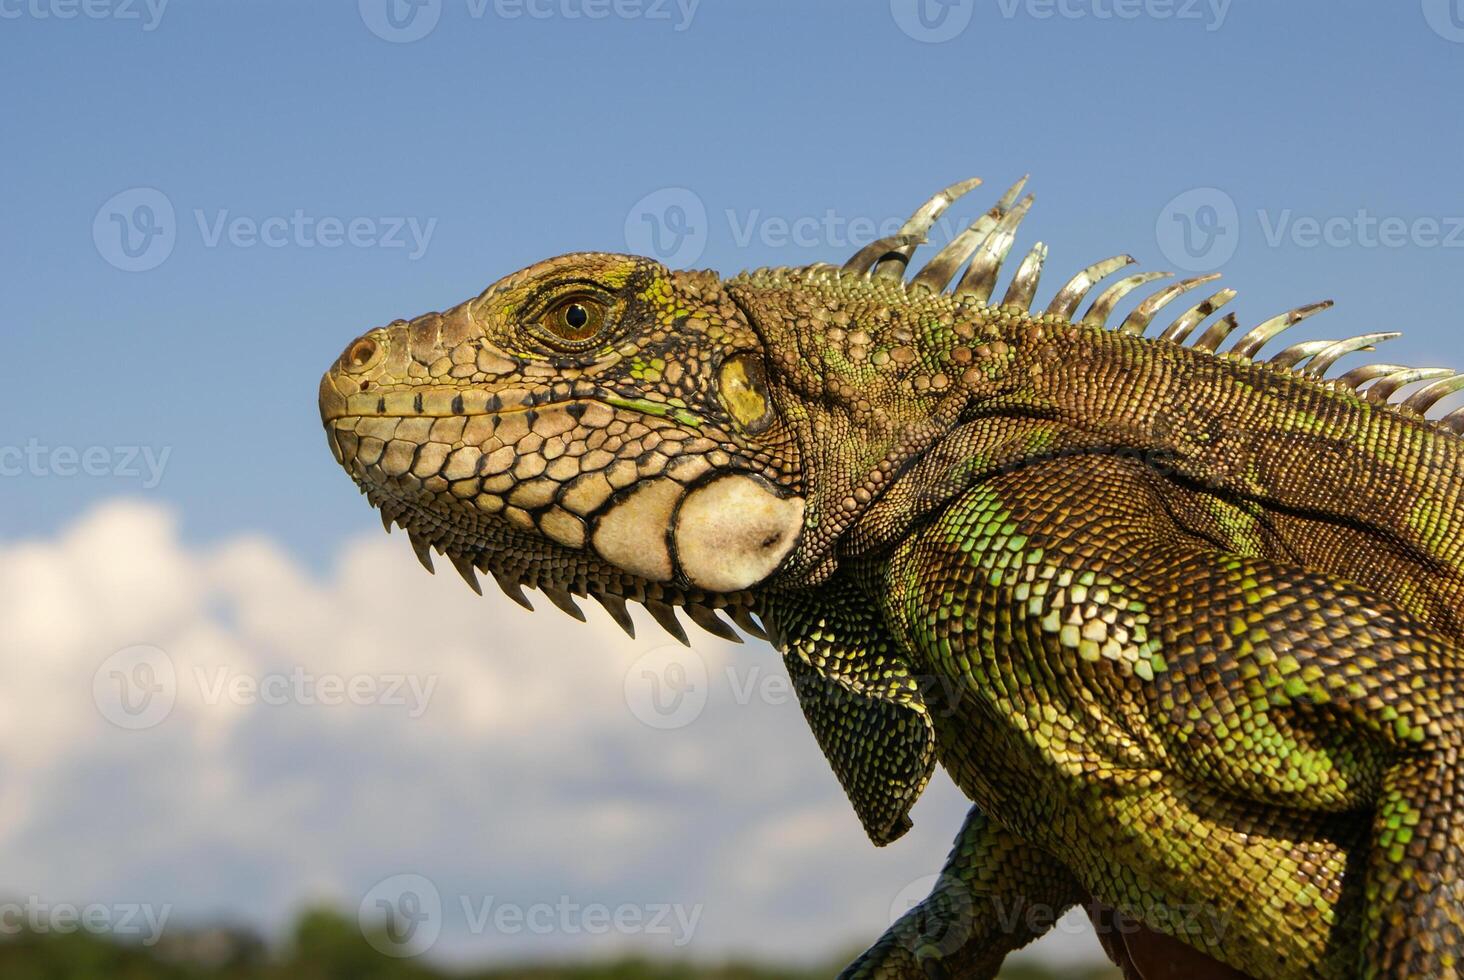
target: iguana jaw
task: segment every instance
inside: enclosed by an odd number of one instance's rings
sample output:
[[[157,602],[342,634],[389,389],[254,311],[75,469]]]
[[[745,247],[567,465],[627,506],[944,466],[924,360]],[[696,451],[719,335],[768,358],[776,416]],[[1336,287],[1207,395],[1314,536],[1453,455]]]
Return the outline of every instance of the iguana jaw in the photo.
[[[583,620],[572,596],[592,596],[628,631],[633,630],[624,601],[641,601],[674,636],[686,639],[670,608],[683,607],[694,621],[722,636],[736,636],[712,611],[725,609],[745,630],[761,632],[748,614],[758,608],[754,594],[741,585],[766,577],[792,545],[802,504],[753,475],[726,471],[726,453],[681,436],[674,423],[589,399],[554,401],[526,394],[494,412],[483,411],[484,393],[432,387],[379,394],[341,396],[336,378],[329,374],[322,380],[322,415],[333,454],[382,516],[384,526],[406,529],[420,562],[432,571],[432,550],[445,555],[474,590],[479,590],[476,571],[488,572],[512,599],[532,609],[522,588],[540,589],[558,607]],[[602,451],[550,471],[553,461],[517,448],[560,428],[570,444],[585,438],[606,430],[665,444],[666,454],[654,453],[639,466]],[[725,506],[766,509],[767,567],[727,561],[716,513]],[[402,403],[422,406],[422,414],[389,414]],[[436,413],[455,403],[463,405],[464,414]],[[449,452],[434,437],[464,444]]]

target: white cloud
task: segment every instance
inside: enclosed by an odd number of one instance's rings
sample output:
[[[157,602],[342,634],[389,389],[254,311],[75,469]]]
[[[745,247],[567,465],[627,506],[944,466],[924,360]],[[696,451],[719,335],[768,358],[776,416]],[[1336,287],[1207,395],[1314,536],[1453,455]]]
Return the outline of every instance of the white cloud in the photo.
[[[174,515],[158,506],[116,501],[89,512],[53,539],[0,545],[0,879],[8,893],[59,900],[172,904],[175,921],[216,916],[276,927],[305,901],[324,898],[353,909],[380,879],[401,873],[424,875],[444,897],[444,931],[436,952],[455,957],[585,954],[623,945],[676,954],[816,958],[869,941],[887,924],[890,901],[910,882],[939,869],[966,804],[942,777],[917,807],[915,831],[882,851],[869,845],[781,680],[783,667],[766,644],[697,639],[692,668],[705,673],[705,688],[675,705],[677,674],[640,679],[668,640],[648,618],[638,618],[639,640],[628,639],[589,601],[590,625],[579,625],[548,605],[532,616],[498,595],[475,597],[450,570],[432,578],[418,568],[402,535],[349,541],[326,576],[311,574],[278,543],[257,535],[199,548],[180,541]],[[521,906],[561,902],[703,907],[690,944],[675,948],[669,935],[470,931],[462,902],[478,907],[488,897]],[[681,728],[646,725],[647,704],[683,712]],[[1038,946],[1085,955],[1097,946],[1071,933]],[[653,681],[674,683],[654,693],[636,685]],[[140,644],[156,652],[117,654]]]

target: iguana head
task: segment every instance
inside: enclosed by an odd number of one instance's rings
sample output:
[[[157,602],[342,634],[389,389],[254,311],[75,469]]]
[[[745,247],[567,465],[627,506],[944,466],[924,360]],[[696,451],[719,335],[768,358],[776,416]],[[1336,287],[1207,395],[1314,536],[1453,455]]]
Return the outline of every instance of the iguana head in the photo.
[[[492,574],[510,595],[523,602],[522,585],[540,589],[560,607],[578,614],[571,595],[593,595],[625,626],[624,599],[642,601],[672,632],[683,636],[669,607],[682,605],[697,622],[724,634],[731,633],[711,610],[723,609],[751,629],[752,590],[775,573],[800,539],[805,508],[798,445],[769,392],[765,344],[715,273],[672,272],[650,259],[583,252],[544,261],[501,280],[459,307],[372,329],[352,342],[321,380],[320,409],[334,455],[384,517],[407,530],[422,562],[431,568],[430,549],[444,553],[476,589],[475,568]]]

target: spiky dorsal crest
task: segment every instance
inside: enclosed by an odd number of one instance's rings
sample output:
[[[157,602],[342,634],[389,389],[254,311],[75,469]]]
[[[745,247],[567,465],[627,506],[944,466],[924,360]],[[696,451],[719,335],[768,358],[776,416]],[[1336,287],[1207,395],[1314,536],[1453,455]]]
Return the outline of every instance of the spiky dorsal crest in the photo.
[[[1287,347],[1262,362],[1261,349],[1292,326],[1333,306],[1330,300],[1298,307],[1270,318],[1241,334],[1227,352],[1219,346],[1240,328],[1234,312],[1211,319],[1238,294],[1223,287],[1182,310],[1150,339],[1177,343],[1218,356],[1250,360],[1352,392],[1371,403],[1420,419],[1442,398],[1464,389],[1464,375],[1445,368],[1415,368],[1393,364],[1371,364],[1329,378],[1326,373],[1345,355],[1372,350],[1377,343],[1401,336],[1396,332],[1373,332],[1337,340],[1306,340]],[[907,281],[906,273],[915,252],[939,217],[959,198],[980,184],[978,179],[964,180],[942,190],[920,207],[895,234],[864,246],[840,268],[823,267],[827,275],[880,280],[903,289],[912,296],[943,294],[989,304],[1019,226],[1033,202],[1033,195],[1020,196],[1027,179],[1025,175],[1003,194],[996,204],[946,245]],[[1144,337],[1154,320],[1176,300],[1219,278],[1218,273],[1187,278],[1159,288],[1139,302],[1119,324],[1112,323],[1113,309],[1134,290],[1173,275],[1168,272],[1143,272],[1122,277],[1098,293],[1081,317],[1076,311],[1101,282],[1136,261],[1126,253],[1101,260],[1076,273],[1057,292],[1043,312],[1033,302],[1048,250],[1040,241],[1026,253],[1011,280],[1001,305],[1058,316],[1078,324]],[[1443,431],[1464,435],[1464,407],[1431,421]],[[1425,382],[1408,396],[1394,399],[1403,387]]]

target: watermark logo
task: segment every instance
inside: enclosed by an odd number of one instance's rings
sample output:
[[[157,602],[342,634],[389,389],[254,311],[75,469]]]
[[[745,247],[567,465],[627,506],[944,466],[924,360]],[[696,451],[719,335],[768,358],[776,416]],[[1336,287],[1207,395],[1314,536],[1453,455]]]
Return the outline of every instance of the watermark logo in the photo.
[[[442,0],[358,0],[358,8],[361,19],[371,33],[384,40],[395,43],[410,43],[421,39],[434,30],[440,18],[442,10]]]
[[[93,698],[101,714],[118,727],[134,730],[152,728],[169,718],[181,687],[192,683],[198,702],[210,707],[226,704],[241,707],[383,707],[404,709],[409,719],[417,720],[427,711],[439,680],[437,676],[400,673],[358,674],[314,673],[298,665],[288,670],[258,673],[245,673],[225,665],[180,672],[168,652],[154,646],[138,645],[112,653],[99,667],[93,677]]]
[[[440,892],[431,880],[419,874],[397,874],[380,881],[367,892],[358,909],[358,925],[363,935],[378,952],[391,957],[402,958],[419,955],[431,949],[439,937],[443,922],[443,910]]]
[[[1171,199],[1161,211],[1155,225],[1156,239],[1160,249],[1169,262],[1183,270],[1195,272],[1211,272],[1229,261],[1238,246],[1240,221],[1236,204],[1229,194],[1217,188],[1205,187],[1186,191]]]
[[[679,903],[620,903],[613,906],[602,902],[582,903],[562,894],[556,900],[527,903],[504,902],[491,895],[476,897],[462,894],[459,899],[470,933],[479,935],[492,931],[502,935],[532,934],[537,935],[603,935],[607,934],[669,936],[674,947],[681,948],[690,943],[703,909],[702,905],[687,906]]]
[[[97,212],[93,224],[93,241],[100,255],[110,264],[124,272],[144,272],[160,266],[172,253],[177,237],[177,225],[173,203],[164,193],[154,188],[140,187],[122,191],[106,201]]]
[[[968,941],[973,920],[973,896],[962,882],[948,875],[926,875],[913,881],[898,892],[890,907],[890,922],[906,948],[923,956],[941,957],[955,953]]]
[[[139,480],[143,489],[151,490],[159,485],[172,451],[171,446],[97,446],[47,445],[32,437],[23,445],[0,445],[0,478],[30,477],[45,478],[104,477]]]
[[[1430,28],[1438,35],[1446,40],[1457,43],[1464,43],[1464,0],[1422,0],[1422,12]]]
[[[427,711],[438,680],[437,676],[396,673],[343,675],[331,673],[317,674],[298,666],[289,671],[268,673],[257,676],[221,666],[209,671],[197,667],[192,674],[204,703],[211,706],[226,703],[241,706],[263,705],[269,707],[296,705],[308,707],[379,706],[405,708],[408,718],[415,720]]]
[[[738,249],[765,248],[833,249],[852,252],[876,240],[896,233],[907,219],[905,215],[847,215],[829,207],[820,213],[780,214],[757,208],[724,208],[710,215],[702,197],[684,186],[658,189],[636,201],[627,214],[624,227],[625,243],[631,252],[652,257],[674,267],[689,267],[701,257],[714,232]],[[949,241],[985,213],[962,215],[949,211],[936,219],[928,235],[933,247]]]
[[[471,935],[629,935],[666,936],[677,949],[691,942],[704,906],[662,902],[628,903],[581,902],[565,894],[555,899],[523,903],[504,900],[495,895],[449,894],[447,903],[435,883],[421,874],[396,874],[379,882],[369,890],[358,908],[358,926],[369,943],[382,954],[399,958],[423,955],[437,943],[444,925],[446,906],[451,902],[455,916],[459,913]]]
[[[1290,208],[1260,208],[1253,212],[1255,224],[1252,230],[1250,212],[1245,216],[1244,231],[1258,231],[1265,247],[1396,249],[1408,247],[1423,249],[1464,247],[1464,215],[1428,215],[1408,217],[1378,214],[1365,207],[1343,214],[1309,214]],[[1156,239],[1165,257],[1174,265],[1186,271],[1207,272],[1220,268],[1234,255],[1243,231],[1241,216],[1231,195],[1215,187],[1188,190],[1175,197],[1161,210],[1155,225]]]
[[[940,43],[951,40],[964,32],[971,22],[976,0],[890,0],[891,15],[900,30],[913,40],[925,43]]]
[[[150,645],[135,645],[116,651],[105,659],[94,673],[92,691],[94,702],[105,719],[120,728],[131,730],[148,729],[160,723],[170,714],[176,700],[178,684],[174,663],[165,651]]]
[[[137,939],[144,946],[154,946],[161,939],[172,909],[171,903],[158,906],[144,903],[90,904],[79,906],[69,903],[49,903],[32,894],[24,902],[14,901],[0,902],[0,935],[15,936],[25,932],[40,935],[73,933],[83,929],[90,933]]]
[[[1411,219],[1395,216],[1378,215],[1363,207],[1348,215],[1299,215],[1288,208],[1275,212],[1263,209],[1257,212],[1257,220],[1267,247],[1279,247],[1284,243],[1300,248],[1376,248],[1393,249],[1409,247],[1426,249],[1464,247],[1464,216],[1423,216]]]
[[[560,19],[565,21],[617,19],[672,23],[673,32],[682,32],[691,27],[701,0],[463,0],[467,17],[474,21],[485,20],[491,13],[495,19],[507,21]],[[437,27],[442,14],[443,0],[358,0],[358,10],[363,23],[377,37],[392,43],[410,43],[424,38]]]
[[[705,204],[699,196],[687,188],[674,187],[660,189],[645,196],[634,204],[627,216],[624,228],[626,244],[632,253],[654,258],[671,267],[688,267],[700,258],[707,244],[709,228]]]
[[[199,242],[205,249],[296,248],[304,249],[369,248],[404,251],[409,262],[425,255],[437,225],[437,219],[412,216],[353,216],[314,215],[299,207],[289,213],[259,217],[233,213],[228,207],[209,210],[193,208],[191,214]],[[181,232],[171,198],[155,188],[132,188],[109,199],[98,211],[93,221],[93,241],[102,259],[124,272],[144,272],[158,267],[172,254]]]
[[[917,879],[904,886],[895,896],[889,907],[889,923],[893,924],[925,901],[939,883],[941,876],[937,874],[930,874]]]
[[[0,20],[17,20],[21,19],[70,21],[80,16],[92,20],[138,21],[145,32],[151,32],[159,26],[170,0],[0,0]]]
[[[707,704],[710,682],[705,661],[693,648],[667,644],[648,651],[634,661],[625,675],[624,690],[627,705],[634,716],[649,727],[661,730],[672,730],[682,728],[694,722],[701,714]]]
[[[1038,21],[1056,19],[1068,20],[1127,21],[1145,20],[1168,21],[1203,21],[1206,32],[1218,31],[1225,24],[1232,0],[996,0],[1002,18],[1009,20],[1022,16]]]

